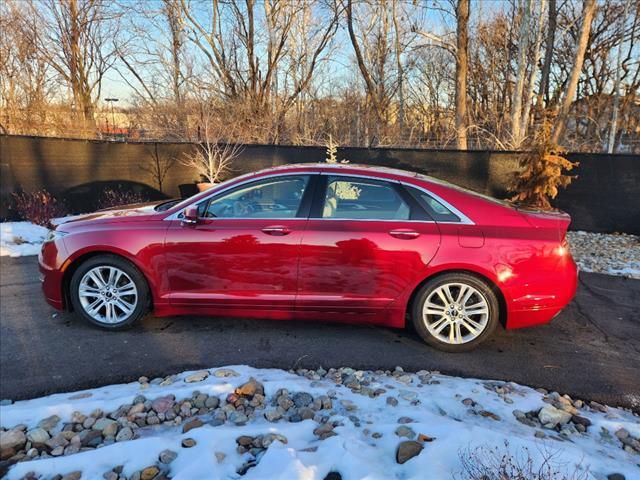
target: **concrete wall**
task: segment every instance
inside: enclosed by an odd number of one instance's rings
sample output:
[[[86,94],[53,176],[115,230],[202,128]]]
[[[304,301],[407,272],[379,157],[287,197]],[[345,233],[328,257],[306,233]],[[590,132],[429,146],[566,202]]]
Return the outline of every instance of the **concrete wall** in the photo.
[[[193,171],[176,162],[165,178],[163,192],[159,191],[155,179],[148,171],[156,147],[161,157],[179,157],[194,147],[189,144],[122,143],[15,136],[0,136],[0,216],[7,216],[11,193],[18,190],[33,191],[44,189],[64,198],[73,211],[89,210],[104,188],[119,188],[137,191],[151,199],[179,196],[178,184],[194,182],[197,178]],[[579,177],[565,190],[561,191],[554,204],[573,215],[573,229],[608,232],[615,231],[640,234],[640,155],[569,154],[569,159],[581,162],[575,171]],[[352,163],[381,165],[425,173],[503,199],[509,180],[517,168],[518,152],[462,151],[443,151],[412,149],[380,149],[344,148],[339,150],[339,158],[347,158]],[[324,161],[325,148],[263,145],[247,145],[234,165],[234,175],[282,164]]]

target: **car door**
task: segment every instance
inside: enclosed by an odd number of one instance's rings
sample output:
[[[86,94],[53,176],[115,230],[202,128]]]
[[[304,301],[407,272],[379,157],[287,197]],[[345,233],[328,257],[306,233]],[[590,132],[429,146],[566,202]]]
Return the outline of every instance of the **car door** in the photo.
[[[296,305],[300,311],[352,311],[373,312],[387,307],[424,272],[439,247],[441,237],[437,226],[398,182],[360,177],[322,174],[317,190],[316,198],[300,249],[299,289]]]
[[[199,219],[195,225],[187,225],[179,219],[173,221],[166,238],[167,277],[170,291],[170,300],[173,305],[185,305],[227,307],[253,307],[290,310],[294,307],[297,283],[297,262],[302,235],[306,225],[311,198],[309,188],[312,175],[288,175],[270,177],[243,184],[205,200],[198,205]]]

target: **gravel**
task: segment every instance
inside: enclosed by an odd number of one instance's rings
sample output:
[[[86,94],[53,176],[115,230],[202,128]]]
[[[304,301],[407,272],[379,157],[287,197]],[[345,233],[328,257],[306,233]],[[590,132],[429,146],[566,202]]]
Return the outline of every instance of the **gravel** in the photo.
[[[627,234],[611,234],[593,233],[581,231],[568,232],[567,237],[570,245],[571,253],[582,271],[622,276],[640,279],[640,237]]]

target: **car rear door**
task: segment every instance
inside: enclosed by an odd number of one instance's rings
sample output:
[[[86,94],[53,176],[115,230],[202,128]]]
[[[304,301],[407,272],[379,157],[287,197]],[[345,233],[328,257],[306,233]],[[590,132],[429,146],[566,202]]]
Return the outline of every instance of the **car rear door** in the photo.
[[[293,174],[284,176],[270,177],[243,184],[200,203],[198,223],[189,226],[178,219],[174,220],[168,232],[165,245],[170,300],[173,305],[229,307],[293,310],[297,287],[297,264],[300,245],[307,220],[311,200],[312,174]]]
[[[359,311],[371,313],[387,307],[424,272],[439,247],[440,235],[437,224],[431,220],[410,195],[397,182],[363,177],[322,174],[318,183],[315,200],[300,248],[298,292],[296,308],[303,311]]]

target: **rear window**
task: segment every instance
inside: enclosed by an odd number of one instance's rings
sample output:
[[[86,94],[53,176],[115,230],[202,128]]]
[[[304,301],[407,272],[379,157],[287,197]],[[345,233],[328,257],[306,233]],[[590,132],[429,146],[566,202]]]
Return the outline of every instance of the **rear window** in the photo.
[[[446,206],[427,193],[412,187],[406,187],[414,197],[433,219],[438,222],[461,222],[461,219]]]

